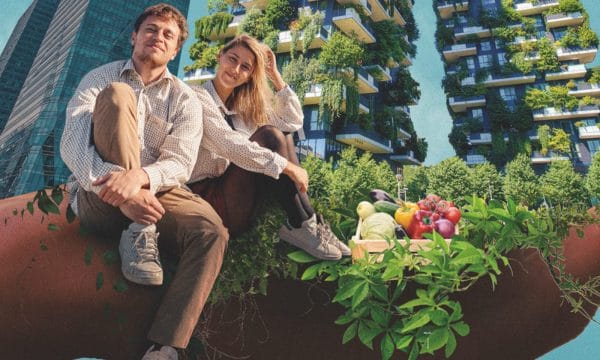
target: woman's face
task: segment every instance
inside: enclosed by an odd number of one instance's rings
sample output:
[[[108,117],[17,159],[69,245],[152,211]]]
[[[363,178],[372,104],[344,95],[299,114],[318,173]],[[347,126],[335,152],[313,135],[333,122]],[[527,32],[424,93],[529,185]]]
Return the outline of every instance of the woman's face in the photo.
[[[219,55],[219,67],[215,79],[221,86],[232,90],[237,87],[247,82],[251,78],[256,62],[255,55],[250,50],[243,46],[238,45]]]

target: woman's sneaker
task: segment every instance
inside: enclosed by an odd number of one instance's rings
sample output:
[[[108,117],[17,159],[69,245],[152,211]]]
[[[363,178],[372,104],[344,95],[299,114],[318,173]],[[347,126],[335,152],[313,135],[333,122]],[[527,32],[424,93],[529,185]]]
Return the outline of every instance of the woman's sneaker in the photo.
[[[121,235],[119,246],[119,251],[121,258],[121,267],[124,277],[128,280],[141,285],[161,285],[163,281],[163,271],[161,266],[157,244],[158,233],[156,231],[156,225],[151,225],[147,226],[135,223],[132,223]]]
[[[294,228],[288,224],[283,225],[279,231],[279,235],[281,239],[305,251],[316,258],[324,260],[339,260],[342,255],[341,251],[332,241],[331,234],[324,230],[323,226],[317,223],[316,213],[313,216],[302,223],[300,228]]]
[[[324,220],[322,215],[318,215],[318,224],[321,228],[321,233],[326,234],[325,236],[329,237],[329,243],[334,244],[340,251],[343,256],[351,256],[351,249],[336,236],[333,232],[328,224]]]

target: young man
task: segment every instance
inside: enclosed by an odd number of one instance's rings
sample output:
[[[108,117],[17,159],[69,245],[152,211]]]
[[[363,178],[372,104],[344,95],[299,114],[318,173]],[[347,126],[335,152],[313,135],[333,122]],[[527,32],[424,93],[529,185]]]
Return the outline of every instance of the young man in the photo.
[[[202,106],[194,92],[168,71],[166,64],[176,56],[188,34],[186,21],[182,14],[172,6],[161,3],[148,8],[138,17],[131,38],[133,49],[131,59],[110,63],[93,70],[84,77],[68,106],[64,132],[61,142],[61,155],[73,174],[73,181],[69,185],[72,207],[79,216],[82,225],[91,230],[107,234],[121,233],[119,248],[124,276],[135,283],[157,285],[162,283],[162,273],[156,239],[160,233],[161,246],[180,257],[178,269],[164,297],[148,336],[155,344],[142,359],[177,359],[177,348],[185,348],[220,269],[229,236],[219,217],[209,204],[180,186],[190,177],[202,135]]]

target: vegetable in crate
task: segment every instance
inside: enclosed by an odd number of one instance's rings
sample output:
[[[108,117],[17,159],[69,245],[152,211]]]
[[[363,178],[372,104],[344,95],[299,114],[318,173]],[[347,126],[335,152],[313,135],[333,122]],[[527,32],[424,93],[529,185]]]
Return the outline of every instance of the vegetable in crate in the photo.
[[[359,217],[359,218],[363,220],[377,212],[374,206],[374,205],[367,201],[361,201],[358,205],[356,211]]]
[[[430,211],[424,210],[419,210],[415,212],[414,219],[408,228],[408,233],[411,238],[416,239],[422,239],[424,233],[429,233],[433,232],[433,223],[439,218],[439,214],[436,214]]]
[[[443,218],[434,222],[434,229],[443,237],[447,239],[452,237],[455,233],[455,224],[451,221],[447,219]]]
[[[400,205],[400,207],[395,211],[394,216],[395,220],[398,224],[402,225],[404,229],[409,229],[410,225],[413,220],[415,212],[419,209],[418,205],[414,203],[409,202],[405,202]]]
[[[397,209],[400,208],[400,205],[383,200],[378,200],[373,204],[376,211],[377,212],[382,212],[387,213],[392,216],[394,216]]]
[[[396,200],[388,193],[383,190],[377,189],[373,189],[370,193],[369,195],[371,200],[374,202],[381,200],[393,203],[396,203]]]
[[[362,239],[390,239],[394,238],[396,222],[394,220],[389,214],[385,213],[375,213],[368,217],[362,221],[360,234]]]

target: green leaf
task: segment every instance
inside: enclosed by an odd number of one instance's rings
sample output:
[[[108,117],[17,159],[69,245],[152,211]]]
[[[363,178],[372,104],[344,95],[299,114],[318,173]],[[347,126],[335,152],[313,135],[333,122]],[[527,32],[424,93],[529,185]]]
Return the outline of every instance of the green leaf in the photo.
[[[355,321],[347,328],[343,335],[342,343],[345,344],[354,338],[357,334],[358,322],[360,321]]]
[[[414,342],[410,352],[409,355],[408,360],[416,360],[420,352],[420,350],[418,342]]]
[[[452,324],[452,328],[461,336],[465,336],[469,334],[470,330],[470,329],[469,325],[461,321],[462,322],[454,323]]]
[[[387,360],[391,358],[394,352],[395,348],[394,344],[390,335],[386,333],[383,338],[380,344],[381,356],[383,360]]]
[[[66,216],[67,221],[70,225],[76,219],[76,215],[73,210],[71,206],[70,205],[67,207]]]
[[[104,283],[104,277],[103,272],[99,272],[96,277],[96,289],[97,291],[101,289]]]
[[[380,300],[386,302],[389,300],[388,297],[388,286],[385,284],[380,284],[372,286],[371,285],[371,290],[375,297]]]
[[[352,298],[352,308],[354,309],[364,301],[367,297],[369,293],[369,286],[367,282],[362,282],[362,283],[358,288],[355,294]]]
[[[415,299],[407,302],[399,306],[400,309],[412,308],[418,306],[422,306],[427,305],[431,306],[435,305],[433,301],[429,299],[425,299],[419,298],[420,299]]]
[[[50,213],[59,214],[60,212],[58,208],[49,198],[44,190],[40,190],[42,191],[39,191],[38,208],[43,212],[46,214]]]
[[[456,265],[472,264],[481,261],[481,255],[479,251],[475,248],[473,247],[469,247],[471,248],[467,248],[456,256],[456,257],[452,259],[452,263]]]
[[[321,266],[322,265],[318,263],[310,266],[304,271],[301,277],[301,280],[305,281],[314,279],[316,277]]]
[[[93,246],[89,245],[86,248],[84,255],[84,261],[86,265],[90,265],[92,261],[93,251]]]
[[[386,315],[385,311],[380,307],[372,307],[371,310],[371,316],[373,320],[377,323],[382,326],[386,326],[388,321]]]
[[[32,203],[31,201],[27,203],[27,209],[30,214],[33,214],[34,210],[34,206],[33,201]]]
[[[372,343],[374,338],[378,335],[383,332],[383,329],[379,327],[371,327],[367,325],[365,321],[360,321],[358,328],[358,336],[361,342],[368,347],[373,350],[373,345]]]
[[[290,259],[298,263],[308,263],[313,262],[319,260],[317,259],[311,255],[301,250],[300,250],[287,254]]]
[[[343,215],[350,218],[354,218],[355,217],[355,213],[352,210],[344,208],[333,208],[332,211],[341,215]]]
[[[428,314],[423,315],[423,313],[418,314],[414,316],[413,317],[404,327],[401,332],[402,334],[409,332],[413,330],[421,327],[429,323],[430,322],[430,318]]]
[[[453,332],[449,331],[448,334],[448,339],[446,343],[445,353],[445,357],[448,358],[453,354],[456,348],[457,344],[456,338]]]
[[[354,294],[361,284],[365,283],[364,282],[363,280],[355,280],[345,284],[340,288],[338,288],[337,292],[332,302],[339,302],[346,299],[351,297]]]
[[[49,223],[47,228],[48,228],[49,231],[59,231],[61,228],[55,224]]]
[[[55,187],[52,189],[51,196],[51,197],[55,204],[60,205],[64,198],[63,191],[59,187]]]
[[[102,258],[105,265],[110,266],[114,264],[118,261],[118,252],[114,250],[106,250],[103,254]]]
[[[345,313],[336,319],[334,323],[338,325],[344,325],[349,323],[354,320],[355,320],[355,317],[351,314],[353,313]]]
[[[123,279],[118,279],[116,283],[113,286],[113,288],[116,292],[121,293],[122,293],[128,290],[128,287],[126,283]]]
[[[425,349],[429,352],[433,352],[447,344],[449,330],[445,327],[436,329],[427,337]]]
[[[437,309],[430,313],[430,317],[433,323],[438,326],[443,326],[447,325],[449,317],[448,313],[444,310],[440,309]]]
[[[396,348],[400,350],[407,348],[410,344],[414,338],[414,336],[410,335],[404,335],[406,336],[402,336],[396,343]]]

